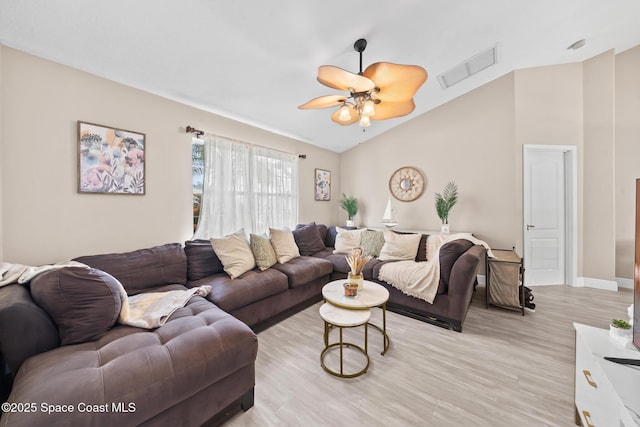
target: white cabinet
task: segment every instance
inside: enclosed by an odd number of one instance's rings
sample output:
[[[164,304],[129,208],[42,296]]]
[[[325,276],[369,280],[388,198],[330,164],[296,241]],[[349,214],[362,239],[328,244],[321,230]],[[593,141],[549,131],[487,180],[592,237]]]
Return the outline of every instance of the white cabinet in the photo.
[[[608,330],[596,328],[580,324],[574,323],[576,334],[575,379],[575,390],[576,424],[582,423],[583,427],[616,427],[621,426],[630,427],[640,425],[640,367],[617,364],[603,359],[607,356],[623,358],[640,359],[640,353],[630,344],[623,346],[610,339]]]

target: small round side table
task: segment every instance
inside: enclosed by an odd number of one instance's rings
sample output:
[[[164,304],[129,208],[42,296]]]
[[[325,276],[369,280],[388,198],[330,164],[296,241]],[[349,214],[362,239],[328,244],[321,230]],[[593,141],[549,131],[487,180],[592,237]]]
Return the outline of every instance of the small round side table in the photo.
[[[350,310],[337,307],[329,303],[325,303],[319,308],[320,315],[324,322],[324,341],[325,347],[321,353],[320,358],[320,362],[323,369],[330,374],[342,378],[353,378],[361,375],[367,372],[370,362],[368,354],[368,323],[371,314],[369,310]],[[354,373],[344,373],[343,362],[343,348],[344,346],[353,348],[361,352],[366,357],[366,365],[361,370]],[[364,339],[364,348],[352,343],[343,341],[343,328],[350,328],[362,326],[363,324],[365,328]],[[331,350],[339,347],[339,357],[340,367],[339,371],[333,370],[326,366],[324,359],[326,354]],[[329,331],[330,325],[339,328],[339,342],[329,344]]]

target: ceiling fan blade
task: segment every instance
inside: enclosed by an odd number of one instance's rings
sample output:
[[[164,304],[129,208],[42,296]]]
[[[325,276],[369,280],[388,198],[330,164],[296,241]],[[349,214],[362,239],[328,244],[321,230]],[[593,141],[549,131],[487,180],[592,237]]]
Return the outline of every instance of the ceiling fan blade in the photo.
[[[369,65],[363,74],[374,82],[380,90],[375,96],[381,100],[394,102],[407,100],[413,98],[418,89],[427,79],[428,75],[425,69],[419,66],[413,65],[404,65],[385,62],[379,62]]]
[[[328,95],[315,98],[302,105],[298,106],[299,109],[316,109],[333,107],[341,105],[348,99],[342,95]]]
[[[327,65],[323,65],[318,68],[317,80],[324,85],[335,89],[354,92],[363,92],[371,90],[375,87],[374,82],[368,78],[345,70],[338,67]]]
[[[359,121],[359,116],[353,105],[349,105],[349,110],[351,118],[347,121],[343,121],[339,119],[340,111],[340,109],[338,109],[332,114],[331,119],[335,122],[341,125],[345,126],[353,124]]]
[[[408,100],[394,102],[392,101],[383,101],[375,105],[375,115],[369,117],[373,120],[384,120],[409,115],[415,108],[415,104],[412,98]]]

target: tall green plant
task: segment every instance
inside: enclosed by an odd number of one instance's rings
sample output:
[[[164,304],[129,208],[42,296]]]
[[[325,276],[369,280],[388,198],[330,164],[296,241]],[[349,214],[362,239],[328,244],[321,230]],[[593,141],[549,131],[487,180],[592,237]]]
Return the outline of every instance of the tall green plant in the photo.
[[[435,205],[438,217],[440,218],[443,224],[448,224],[448,218],[451,208],[456,204],[458,195],[457,191],[458,191],[456,184],[452,181],[445,186],[443,193],[435,193]]]
[[[348,215],[348,220],[353,220],[353,217],[357,214],[358,210],[358,203],[356,197],[347,197],[343,192],[342,197],[339,201],[340,207],[346,211]]]

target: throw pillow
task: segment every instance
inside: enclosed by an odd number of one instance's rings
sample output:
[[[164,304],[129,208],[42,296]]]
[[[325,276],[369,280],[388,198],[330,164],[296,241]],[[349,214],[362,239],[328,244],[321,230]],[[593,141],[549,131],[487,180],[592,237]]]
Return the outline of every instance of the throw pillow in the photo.
[[[278,263],[283,264],[291,260],[300,256],[300,253],[295,241],[292,231],[288,229],[279,230],[270,228],[271,242],[275,251]]]
[[[348,230],[340,227],[336,227],[337,234],[335,241],[335,247],[333,252],[334,254],[347,253],[356,248],[361,246],[362,236],[364,229]]]
[[[31,282],[30,288],[34,301],[46,311],[57,326],[62,345],[76,344],[99,339],[115,324],[118,319],[122,305],[120,290],[123,286],[114,277],[100,270],[74,267],[67,267],[43,273],[36,276]]]
[[[308,224],[300,226],[292,232],[295,242],[299,249],[300,254],[304,256],[310,256],[325,249],[325,246],[319,230],[314,221]]]
[[[398,234],[388,230],[383,230],[385,242],[380,253],[379,259],[383,261],[400,260],[415,260],[422,234]]]
[[[257,266],[262,272],[277,263],[276,254],[270,241],[267,237],[261,236],[254,234],[250,234],[250,247],[255,259]]]
[[[216,255],[209,239],[197,239],[193,240],[185,241],[184,250],[187,256],[187,271],[188,279],[193,281],[201,279],[224,271],[222,264]]]
[[[374,257],[379,257],[382,248],[385,242],[384,235],[382,231],[364,230],[361,237],[361,245],[363,249],[363,254],[368,255]]]
[[[255,259],[246,238],[245,229],[241,229],[236,232],[222,238],[211,238],[211,243],[215,253],[222,263],[224,271],[229,275],[232,280],[251,270],[256,266]]]

